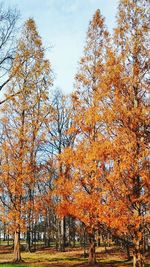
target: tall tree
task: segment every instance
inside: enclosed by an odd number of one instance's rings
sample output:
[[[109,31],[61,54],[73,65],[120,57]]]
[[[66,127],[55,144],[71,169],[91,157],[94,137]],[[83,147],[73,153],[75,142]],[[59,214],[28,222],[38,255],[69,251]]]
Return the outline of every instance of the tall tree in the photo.
[[[131,0],[129,1],[121,0],[119,5],[118,20],[118,26],[115,30],[114,42],[115,44],[115,52],[108,61],[107,85],[112,88],[113,96],[113,102],[109,111],[104,114],[111,130],[112,150],[112,160],[113,164],[111,170],[108,180],[111,186],[113,196],[109,202],[111,212],[113,205],[114,214],[112,211],[112,224],[121,231],[120,234],[129,235],[133,243],[133,267],[144,267],[144,260],[142,247],[145,228],[149,220],[149,203],[148,198],[149,186],[148,175],[149,139],[148,92],[148,59],[147,55],[148,41],[148,2]],[[120,214],[120,220],[115,219],[115,214]]]
[[[89,233],[89,240],[90,244],[89,253],[89,263],[92,264],[96,262],[95,247],[95,232],[98,228],[99,221],[98,216],[102,200],[102,186],[104,178],[102,172],[102,168],[105,156],[102,152],[102,147],[97,151],[97,143],[102,143],[103,137],[102,128],[103,130],[103,123],[101,120],[101,115],[98,108],[103,99],[107,96],[107,92],[103,90],[103,94],[99,97],[101,89],[100,85],[104,73],[105,59],[109,45],[109,36],[104,23],[104,19],[97,9],[89,26],[86,43],[84,50],[84,54],[81,59],[78,72],[76,76],[76,80],[75,91],[72,96],[75,115],[73,126],[71,131],[78,133],[76,141],[76,147],[72,149],[66,149],[62,156],[62,164],[66,165],[65,172],[60,177],[58,182],[62,196],[62,203],[65,202],[61,209],[65,212],[64,206],[66,207],[68,201],[68,213],[82,221],[85,225]]]
[[[49,62],[44,57],[44,49],[40,38],[36,29],[35,22],[30,18],[25,24],[23,30],[22,35],[19,41],[17,51],[10,74],[14,77],[8,90],[8,95],[12,94],[16,96],[11,99],[3,106],[4,118],[2,118],[3,130],[3,141],[1,146],[3,157],[2,161],[1,184],[1,190],[2,194],[0,198],[2,203],[7,210],[8,214],[8,218],[12,226],[14,234],[14,261],[17,262],[21,260],[20,247],[20,234],[24,227],[26,227],[26,212],[30,222],[31,210],[34,206],[33,199],[33,192],[35,183],[37,154],[38,148],[41,138],[43,139],[43,133],[41,132],[41,128],[48,113],[47,107],[48,103],[48,91],[49,87],[52,83],[51,68]],[[15,95],[15,91],[19,91],[19,94]]]

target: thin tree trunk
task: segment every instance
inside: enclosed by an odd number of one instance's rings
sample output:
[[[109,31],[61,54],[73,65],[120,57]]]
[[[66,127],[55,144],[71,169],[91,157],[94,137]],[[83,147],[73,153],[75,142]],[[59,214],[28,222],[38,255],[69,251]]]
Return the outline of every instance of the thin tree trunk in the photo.
[[[90,234],[89,235],[89,244],[90,242],[89,252],[88,263],[92,265],[96,263],[96,258],[95,245],[95,241],[94,234],[92,233]]]
[[[6,224],[4,222],[4,236],[3,241],[7,240],[6,239]]]
[[[59,251],[64,252],[65,250],[65,218],[64,218],[60,220],[59,231],[60,231],[59,234]]]
[[[31,241],[30,230],[30,226],[27,231],[27,235],[26,242],[27,242],[26,251],[31,252]]]
[[[14,255],[13,262],[21,262],[22,261],[21,256],[20,241],[20,232],[19,231],[15,231],[14,238]]]
[[[99,229],[97,232],[98,237],[97,240],[97,245],[99,248],[101,244],[100,240],[100,237],[101,233]]]
[[[84,234],[83,238],[84,248],[84,257],[85,259],[87,255],[86,254],[86,231],[84,226]]]
[[[129,261],[131,259],[130,252],[130,248],[128,242],[126,244],[127,258]]]
[[[133,267],[144,267],[144,260],[140,247],[140,242],[141,241],[138,240],[134,241],[134,245],[133,258]]]
[[[8,231],[7,240],[7,244],[9,247],[9,233]]]

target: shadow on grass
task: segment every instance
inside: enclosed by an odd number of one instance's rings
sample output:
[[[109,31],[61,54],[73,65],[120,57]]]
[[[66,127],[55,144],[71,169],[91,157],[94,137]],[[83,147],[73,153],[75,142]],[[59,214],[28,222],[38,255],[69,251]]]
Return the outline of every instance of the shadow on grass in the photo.
[[[80,262],[78,263],[83,262],[84,262],[88,259],[84,258],[70,257],[64,257],[62,258],[57,258],[47,259],[47,261],[52,262],[70,262],[68,261],[73,262]]]
[[[6,264],[8,263],[4,264],[5,263],[1,264],[0,262],[0,267],[31,267],[31,265],[21,264]],[[35,267],[36,267],[36,266],[35,265]],[[38,267],[38,266],[37,265],[37,267]]]
[[[107,259],[105,260],[100,260],[99,262],[103,263],[104,264],[112,264],[113,266],[118,265],[119,267],[118,263],[119,264],[129,265],[133,263],[131,261],[123,260],[111,260]]]
[[[131,263],[130,262],[120,261],[109,260],[105,261],[100,261],[94,265],[92,266],[89,263],[88,265],[87,259],[85,263],[85,259],[71,258],[59,258],[61,259],[55,258],[55,259],[47,261],[47,265],[46,263],[34,263],[28,264],[30,263],[16,264],[12,264],[8,263],[4,264],[0,264],[0,267],[120,267],[126,266]],[[148,265],[145,267],[149,267]],[[130,266],[132,266],[131,264]]]

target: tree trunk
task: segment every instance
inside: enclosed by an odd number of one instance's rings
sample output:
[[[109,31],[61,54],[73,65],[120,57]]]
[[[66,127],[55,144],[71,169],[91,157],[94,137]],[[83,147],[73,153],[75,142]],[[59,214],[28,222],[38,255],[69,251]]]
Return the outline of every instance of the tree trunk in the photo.
[[[97,232],[98,237],[97,235],[97,245],[99,248],[101,244],[100,237],[101,233],[99,229]]]
[[[84,257],[85,259],[87,255],[86,254],[86,230],[84,226],[84,238],[83,236],[84,240],[83,238],[84,248]]]
[[[59,249],[58,247],[59,251],[64,252],[65,250],[65,218],[62,218],[59,223]]]
[[[15,231],[14,238],[14,255],[13,262],[21,262],[22,261],[21,257],[20,242],[20,232],[19,231]]]
[[[89,252],[88,263],[92,265],[96,263],[96,259],[95,246],[95,241],[94,234],[92,233],[90,234],[89,235],[89,244],[90,242]]]
[[[126,244],[127,258],[129,261],[131,259],[130,252],[130,248],[128,242]]]
[[[7,240],[6,239],[6,224],[4,222],[4,236],[3,241]]]
[[[30,233],[31,235],[30,230],[30,226],[27,231],[27,235],[26,240],[27,244],[26,247],[26,251],[31,252],[31,238]]]
[[[138,240],[134,241],[134,245],[133,256],[133,267],[144,267],[144,260],[140,247],[140,242],[141,241]]]
[[[7,244],[9,247],[9,234],[8,232],[7,239]]]

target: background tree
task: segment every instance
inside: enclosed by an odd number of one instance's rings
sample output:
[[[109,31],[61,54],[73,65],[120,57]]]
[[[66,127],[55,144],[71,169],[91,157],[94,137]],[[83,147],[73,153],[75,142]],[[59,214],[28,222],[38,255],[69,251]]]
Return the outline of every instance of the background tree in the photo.
[[[0,92],[4,87],[10,80],[10,74],[8,77],[8,72],[9,72],[12,66],[12,64],[15,52],[15,46],[16,32],[17,22],[19,18],[19,13],[16,9],[10,8],[5,8],[3,3],[0,3]]]
[[[69,133],[68,130],[71,126],[73,117],[73,110],[71,106],[71,102],[69,97],[64,95],[61,91],[57,90],[53,93],[51,105],[50,108],[50,115],[48,119],[46,124],[47,130],[47,140],[43,150],[47,151],[49,159],[48,162],[50,162],[53,164],[52,168],[55,169],[55,173],[53,183],[53,189],[55,181],[58,177],[63,171],[63,167],[61,163],[58,161],[59,154],[60,155],[66,147],[72,147],[74,143],[75,135],[74,133]],[[58,216],[57,221],[57,239],[56,237],[58,245],[57,243],[58,248],[61,252],[65,250],[65,218],[59,218]]]

